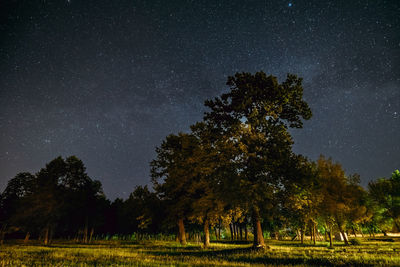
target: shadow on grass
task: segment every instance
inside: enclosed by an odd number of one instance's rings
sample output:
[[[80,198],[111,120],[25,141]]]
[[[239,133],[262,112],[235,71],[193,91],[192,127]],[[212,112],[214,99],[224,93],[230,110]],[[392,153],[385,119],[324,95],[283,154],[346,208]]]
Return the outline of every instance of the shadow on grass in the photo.
[[[319,266],[353,265],[354,266],[375,266],[372,264],[365,264],[358,262],[341,261],[340,259],[332,260],[328,258],[293,257],[290,257],[278,255],[272,255],[264,254],[264,250],[255,249],[252,247],[228,249],[220,249],[210,247],[212,248],[206,250],[199,248],[192,248],[188,250],[181,248],[181,250],[163,251],[144,251],[143,253],[154,256],[187,257],[192,257],[201,259],[203,257],[207,257],[208,259],[212,259],[231,262],[234,263],[253,264],[276,265],[296,265]],[[270,251],[267,248],[265,252]]]
[[[271,242],[271,245],[277,246],[292,247],[303,247],[308,248],[323,247],[327,247],[329,246],[329,242],[318,243],[315,245],[311,243],[305,243],[301,244],[300,242],[298,243],[291,241],[280,241],[278,242]],[[340,247],[345,246],[344,242],[343,244],[334,244],[335,247]]]
[[[233,259],[236,262],[251,264],[279,265],[295,265],[318,266],[376,266],[373,264],[363,264],[358,262],[342,261],[338,261],[334,262],[326,258],[308,258],[300,257],[296,258],[278,257],[270,257],[266,256],[260,257],[253,257],[251,258],[243,256]]]
[[[215,243],[228,244],[251,244],[254,242],[247,240],[232,240],[234,241],[230,240],[220,240],[218,241],[211,241],[211,243]]]

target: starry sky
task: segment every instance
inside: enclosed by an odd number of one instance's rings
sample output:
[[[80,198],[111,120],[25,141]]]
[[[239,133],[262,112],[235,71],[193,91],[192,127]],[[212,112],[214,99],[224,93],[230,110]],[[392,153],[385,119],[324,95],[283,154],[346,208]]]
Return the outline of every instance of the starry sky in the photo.
[[[294,150],[314,160],[323,154],[341,162],[348,174],[356,172],[360,174],[363,185],[379,177],[387,177],[400,165],[400,1],[396,0],[296,0],[200,1],[100,0],[2,0],[0,4],[0,192],[4,189],[8,180],[23,171],[36,172],[54,157],[76,155],[84,161],[90,178],[101,180],[107,197],[113,199],[117,197],[126,198],[136,185],[150,184],[149,163],[155,156],[155,149],[166,135],[188,130],[190,125],[203,118],[204,100],[228,91],[225,85],[227,76],[244,71],[253,73],[260,70],[276,76],[282,81],[288,72],[304,77],[304,95],[313,112],[313,118],[305,123],[303,129],[291,131],[295,141]]]

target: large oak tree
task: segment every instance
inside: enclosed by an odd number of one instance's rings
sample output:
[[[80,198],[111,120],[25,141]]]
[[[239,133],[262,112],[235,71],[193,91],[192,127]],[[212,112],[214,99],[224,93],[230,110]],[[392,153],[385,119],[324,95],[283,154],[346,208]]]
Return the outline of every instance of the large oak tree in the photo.
[[[223,94],[213,100],[206,101],[205,105],[212,110],[205,115],[205,120],[216,128],[221,136],[238,147],[237,153],[230,160],[237,165],[236,174],[228,179],[239,186],[233,193],[237,199],[241,199],[251,212],[254,228],[254,247],[265,247],[261,226],[261,208],[267,206],[275,191],[281,182],[282,176],[282,171],[285,167],[285,163],[291,155],[291,146],[293,142],[287,128],[302,128],[304,119],[311,118],[311,111],[308,105],[303,99],[302,79],[289,74],[284,82],[280,84],[275,76],[268,76],[263,72],[258,72],[254,74],[248,73],[238,73],[228,79],[227,84],[230,88],[230,92]]]

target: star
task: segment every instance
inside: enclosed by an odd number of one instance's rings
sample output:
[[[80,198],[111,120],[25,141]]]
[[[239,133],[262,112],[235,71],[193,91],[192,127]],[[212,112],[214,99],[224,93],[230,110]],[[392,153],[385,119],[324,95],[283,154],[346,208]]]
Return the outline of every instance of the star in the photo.
[[[0,45],[1,60],[0,99],[0,167],[0,186],[19,172],[28,170],[37,171],[54,158],[56,150],[63,157],[75,155],[83,160],[92,178],[101,180],[106,196],[112,199],[123,196],[122,192],[139,185],[150,184],[150,162],[155,156],[155,149],[168,134],[189,131],[190,125],[202,120],[205,110],[204,101],[218,96],[230,89],[225,85],[227,77],[243,71],[254,73],[261,70],[283,81],[288,72],[303,77],[304,95],[312,110],[314,116],[300,129],[292,131],[295,152],[316,160],[321,153],[342,163],[349,173],[359,170],[364,186],[373,179],[387,175],[399,161],[400,144],[392,134],[400,132],[400,82],[398,73],[400,25],[395,10],[399,10],[399,1],[354,1],[345,6],[335,0],[319,1],[274,0],[252,1],[245,5],[240,1],[181,1],[180,6],[171,1],[117,1],[97,0],[79,6],[72,0],[58,1],[41,1],[36,5],[6,5],[0,11],[5,39]],[[372,151],[388,151],[391,156],[379,158],[380,165],[373,162],[376,158],[370,156]]]

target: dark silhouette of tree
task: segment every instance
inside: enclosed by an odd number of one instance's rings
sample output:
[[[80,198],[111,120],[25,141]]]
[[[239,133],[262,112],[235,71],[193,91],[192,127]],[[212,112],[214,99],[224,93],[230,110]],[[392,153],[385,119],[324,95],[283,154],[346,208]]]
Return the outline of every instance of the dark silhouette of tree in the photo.
[[[26,231],[27,235],[26,240],[31,233],[39,236],[46,245],[50,242],[51,236],[56,235],[66,237],[77,234],[77,227],[83,227],[82,232],[84,242],[88,242],[93,232],[89,235],[87,230],[90,223],[92,227],[97,226],[102,221],[101,216],[102,212],[99,207],[103,210],[106,205],[106,201],[99,181],[93,181],[87,176],[85,168],[81,160],[73,156],[65,160],[60,156],[51,161],[34,176],[28,173],[21,173],[11,180],[2,195],[2,207],[4,207],[4,215],[6,222],[20,230]]]
[[[62,200],[63,222],[62,226],[63,226],[66,234],[71,234],[71,232],[75,232],[76,238],[81,240],[85,243],[89,242],[93,235],[96,222],[100,220],[99,215],[102,213],[97,209],[99,202],[106,200],[102,190],[100,181],[94,181],[87,175],[85,166],[81,160],[74,156],[72,156],[65,159],[65,174],[60,181],[60,186],[63,195]]]
[[[161,223],[163,219],[164,212],[161,206],[160,200],[158,198],[155,192],[150,191],[147,186],[136,186],[134,190],[124,204],[125,206],[125,218],[124,220],[128,222],[129,226],[129,232],[135,232],[138,234],[138,238],[142,239],[143,235],[146,234],[156,233],[161,231]]]
[[[28,238],[33,229],[32,223],[28,222],[25,216],[25,211],[29,209],[29,204],[25,199],[32,194],[35,188],[35,176],[27,172],[18,174],[8,182],[7,186],[0,198],[0,211],[1,221],[2,225],[0,229],[0,240],[2,240],[7,229],[7,226],[13,227],[13,230],[25,231]]]
[[[57,157],[49,163],[36,174],[35,191],[27,199],[31,206],[31,209],[26,213],[36,224],[42,228],[40,235],[43,240],[44,244],[48,244],[53,236],[55,228],[62,215],[62,191],[59,185],[60,181],[65,178],[66,166],[65,162],[61,157]]]
[[[131,215],[127,213],[132,210],[126,207],[124,200],[120,198],[116,198],[110,205],[109,209],[106,216],[106,220],[107,228],[106,232],[111,235],[116,234],[129,234],[131,230]]]
[[[191,207],[192,197],[189,189],[195,173],[193,172],[192,157],[197,145],[197,140],[193,135],[181,133],[177,135],[169,135],[163,142],[160,147],[156,148],[157,158],[151,162],[151,172],[153,185],[161,200],[165,201],[169,217],[172,221],[176,221],[178,225],[178,239],[182,245],[186,245],[186,236],[184,224],[184,220],[190,216],[191,212]]]

